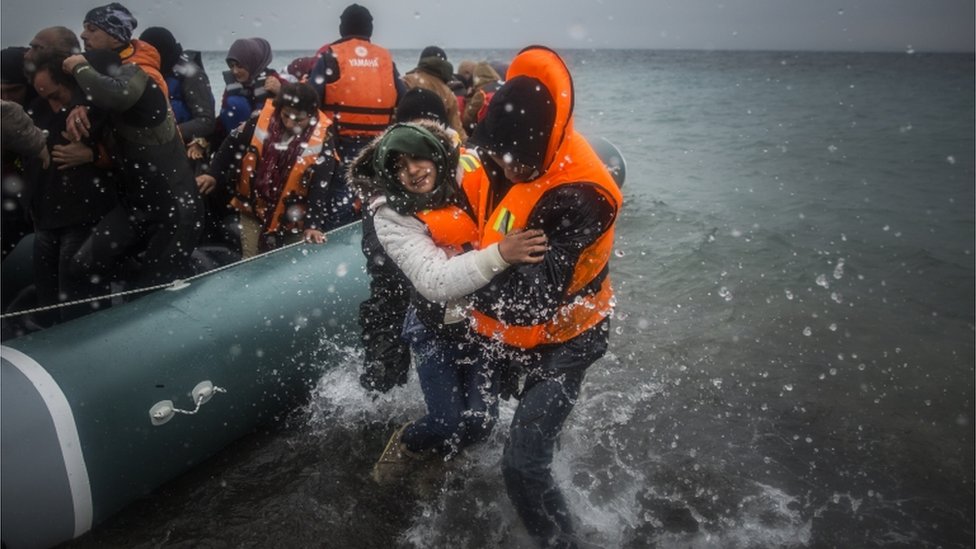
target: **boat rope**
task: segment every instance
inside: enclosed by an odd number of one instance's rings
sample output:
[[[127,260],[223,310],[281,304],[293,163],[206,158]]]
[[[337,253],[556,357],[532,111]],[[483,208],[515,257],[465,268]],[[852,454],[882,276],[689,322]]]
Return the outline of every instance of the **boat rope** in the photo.
[[[227,393],[226,389],[216,386],[212,386],[210,394],[201,394],[197,396],[194,410],[184,410],[176,408],[172,408],[171,411],[175,413],[179,413],[189,415],[194,415],[200,410],[201,406],[209,400],[213,393]]]
[[[84,304],[98,301],[107,300],[164,289],[178,290],[186,287],[191,281],[277,253],[308,243],[302,240],[266,252],[206,271],[194,275],[184,279],[177,279],[170,282],[158,284],[146,287],[122,291],[105,295],[38,307],[0,314],[0,319],[4,319]]]

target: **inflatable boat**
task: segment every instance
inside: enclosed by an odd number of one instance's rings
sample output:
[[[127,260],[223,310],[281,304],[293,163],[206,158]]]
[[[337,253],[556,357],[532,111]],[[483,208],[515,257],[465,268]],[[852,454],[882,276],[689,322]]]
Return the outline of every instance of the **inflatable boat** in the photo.
[[[298,244],[175,283],[133,301],[3,343],[0,350],[0,532],[5,549],[46,548],[80,536],[124,506],[184,472],[265,422],[286,414],[308,395],[325,368],[339,363],[358,342],[358,305],[368,297],[369,287],[361,245],[361,222],[329,232],[325,245]],[[21,249],[4,261],[4,294],[14,293],[32,280],[29,258],[9,259],[30,253]],[[591,142],[619,185],[623,185],[627,166],[619,149],[602,137]]]
[[[265,421],[286,413],[309,394],[324,365],[339,363],[336,354],[358,342],[358,306],[368,295],[368,281],[361,246],[361,222],[330,233],[325,245],[302,244],[168,287],[122,305],[4,343],[0,352],[0,417],[2,541],[7,549],[49,547],[82,534],[129,503],[204,460]]]

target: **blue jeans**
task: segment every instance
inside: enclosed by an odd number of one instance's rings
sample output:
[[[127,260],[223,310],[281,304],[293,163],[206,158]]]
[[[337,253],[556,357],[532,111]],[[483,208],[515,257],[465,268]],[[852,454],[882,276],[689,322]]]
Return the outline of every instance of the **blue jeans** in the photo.
[[[410,343],[427,409],[427,414],[406,427],[401,439],[409,450],[416,452],[432,452],[450,458],[466,446],[486,439],[497,421],[498,410],[497,395],[497,377],[479,353],[479,347],[471,342],[443,336],[425,326],[417,317],[413,306],[407,311],[402,337]]]
[[[525,353],[520,356],[520,365],[527,377],[511,425],[509,438],[505,446],[502,463],[502,471],[509,498],[527,530],[541,547],[575,547],[572,522],[564,497],[552,478],[550,467],[553,457],[555,445],[564,423],[576,402],[587,368],[607,352],[609,320],[605,321],[564,344],[541,351]],[[491,360],[495,370],[505,365],[498,362],[505,359],[497,356]]]

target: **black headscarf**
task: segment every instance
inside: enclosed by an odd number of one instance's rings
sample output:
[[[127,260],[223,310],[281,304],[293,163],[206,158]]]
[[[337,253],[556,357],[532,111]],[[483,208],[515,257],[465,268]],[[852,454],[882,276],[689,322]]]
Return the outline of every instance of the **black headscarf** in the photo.
[[[140,36],[140,40],[147,42],[157,49],[161,57],[161,71],[163,75],[170,75],[173,71],[173,67],[178,63],[183,51],[181,44],[177,42],[174,36],[168,29],[161,27],[148,27]]]

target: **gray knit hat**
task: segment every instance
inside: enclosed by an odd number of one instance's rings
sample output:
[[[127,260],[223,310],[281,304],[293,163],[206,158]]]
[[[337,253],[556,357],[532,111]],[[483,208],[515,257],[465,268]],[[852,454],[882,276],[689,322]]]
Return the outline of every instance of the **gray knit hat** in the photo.
[[[131,40],[134,29],[137,27],[137,21],[129,10],[117,2],[116,2],[90,10],[86,15],[83,22],[90,23],[121,42],[127,43]]]

